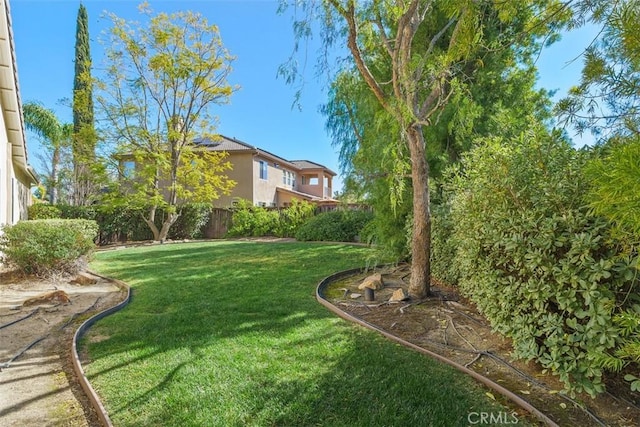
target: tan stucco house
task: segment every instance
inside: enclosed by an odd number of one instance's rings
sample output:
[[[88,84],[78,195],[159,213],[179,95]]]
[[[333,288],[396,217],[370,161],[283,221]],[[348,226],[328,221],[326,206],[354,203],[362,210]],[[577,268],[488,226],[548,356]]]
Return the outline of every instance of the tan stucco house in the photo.
[[[0,108],[2,113],[0,118],[0,225],[11,224],[27,217],[27,208],[31,201],[30,187],[38,181],[32,168],[28,165],[27,151],[18,82],[9,6],[8,0],[0,0],[1,5],[0,14]]]
[[[204,138],[193,141],[198,145],[212,151],[223,151],[228,153],[228,160],[234,168],[226,174],[237,183],[231,194],[227,196],[223,196],[214,202],[214,206],[224,208],[233,206],[235,201],[239,199],[247,199],[257,206],[272,207],[288,207],[294,199],[310,201],[321,208],[326,208],[337,205],[338,201],[332,198],[332,179],[337,174],[323,165],[307,160],[287,160],[269,152],[233,138],[220,136],[215,140]]]

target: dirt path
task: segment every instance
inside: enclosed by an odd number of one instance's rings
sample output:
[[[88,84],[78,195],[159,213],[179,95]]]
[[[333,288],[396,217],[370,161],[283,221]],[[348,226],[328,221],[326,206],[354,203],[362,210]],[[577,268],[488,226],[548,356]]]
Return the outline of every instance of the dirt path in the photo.
[[[71,282],[70,278],[44,281],[21,277],[5,272],[0,275],[0,426],[99,426],[98,421],[72,371],[70,350],[74,332],[81,323],[95,313],[117,304],[124,298],[124,292],[112,283],[98,277],[87,275],[80,276],[82,284]]]

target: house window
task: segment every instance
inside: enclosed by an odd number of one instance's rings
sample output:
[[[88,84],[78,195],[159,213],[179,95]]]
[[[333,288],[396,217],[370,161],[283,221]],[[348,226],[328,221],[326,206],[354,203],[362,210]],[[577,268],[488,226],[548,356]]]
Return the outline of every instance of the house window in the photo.
[[[127,178],[131,178],[134,176],[135,168],[135,163],[136,162],[128,160],[130,161],[124,161],[122,164],[122,171],[123,177]]]
[[[309,180],[309,185],[315,186],[318,185],[319,181],[318,182],[318,177],[311,177]]]
[[[267,178],[267,168],[268,166],[266,162],[265,161],[261,161],[259,162],[260,168],[260,179],[266,180]]]
[[[283,171],[283,185],[286,185],[287,181],[287,173],[288,173],[287,171]]]
[[[292,184],[292,173],[290,172],[288,172],[287,177],[287,183],[290,187]]]

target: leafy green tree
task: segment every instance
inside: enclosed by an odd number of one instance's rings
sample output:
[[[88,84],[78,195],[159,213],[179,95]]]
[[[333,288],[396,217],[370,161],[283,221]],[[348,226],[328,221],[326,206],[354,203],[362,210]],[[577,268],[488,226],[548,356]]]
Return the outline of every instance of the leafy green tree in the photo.
[[[587,176],[591,185],[587,195],[587,199],[595,213],[605,217],[613,223],[620,239],[626,242],[630,250],[636,250],[640,242],[640,136],[632,139],[625,139],[624,143],[613,144],[606,148],[606,154],[593,159],[589,164],[587,170]]]
[[[104,79],[99,83],[100,95],[96,98],[109,125],[108,138],[117,144],[118,159],[135,161],[136,167],[132,174],[121,174],[120,189],[125,202],[147,207],[144,219],[152,231],[155,240],[165,240],[171,226],[180,216],[180,205],[189,202],[211,202],[222,193],[229,193],[234,183],[223,174],[231,165],[224,159],[225,153],[208,151],[204,147],[194,144],[195,137],[213,137],[216,120],[211,113],[211,107],[226,103],[236,88],[227,83],[233,58],[223,46],[217,27],[208,24],[205,18],[193,12],[180,12],[171,14],[161,13],[149,17],[147,25],[135,22],[127,22],[113,14],[108,15],[113,24],[106,44],[107,67]],[[166,214],[159,230],[155,223],[156,211],[160,206]],[[151,16],[151,11],[143,5],[142,11]]]
[[[336,146],[340,149],[341,169],[344,175],[347,191],[364,198],[375,208],[377,226],[373,227],[376,241],[395,256],[403,258],[408,256],[405,235],[411,208],[410,181],[406,172],[410,166],[397,164],[397,158],[391,150],[399,149],[388,145],[398,132],[391,120],[386,120],[382,110],[357,74],[352,69],[340,72],[331,85],[328,102],[322,110],[326,118],[326,126]],[[496,134],[514,136],[529,128],[532,114],[539,120],[547,120],[551,117],[549,93],[535,89],[536,70],[533,64],[536,45],[532,37],[509,49],[504,49],[482,55],[483,66],[467,77],[464,88],[454,95],[439,114],[436,122],[425,131],[431,143],[426,154],[435,188],[433,192],[439,198],[438,181],[444,169],[472,146],[474,138]]]
[[[74,179],[72,202],[76,205],[85,205],[90,204],[97,190],[96,174],[99,168],[95,167],[95,154],[97,139],[94,121],[94,112],[91,70],[92,63],[90,49],[88,22],[87,10],[81,2],[78,10],[76,26],[75,59],[74,87],[73,92],[73,157]]]
[[[586,176],[590,185],[587,195],[587,200],[594,213],[608,219],[612,225],[614,239],[623,249],[622,258],[635,267],[637,273],[640,263],[640,136],[630,136],[611,141],[600,150],[606,153],[590,161],[586,170]],[[602,367],[618,371],[631,363],[640,361],[640,298],[636,282],[623,290],[624,301],[619,305],[624,309],[613,317],[618,333],[623,339],[619,347],[603,356],[600,360]],[[626,374],[625,379],[631,382],[632,391],[640,391],[640,374]]]
[[[325,44],[344,42],[350,51],[352,68],[347,71],[339,83],[362,95],[366,90],[372,95],[356,107],[365,110],[371,121],[354,123],[350,117],[359,112],[345,96],[340,101],[346,101],[345,120],[334,128],[337,132],[350,134],[352,146],[361,144],[365,140],[380,141],[372,144],[374,156],[362,155],[370,165],[378,161],[389,184],[392,206],[408,191],[410,196],[411,244],[412,273],[409,291],[412,297],[420,298],[429,293],[431,221],[429,179],[432,175],[427,157],[439,154],[436,127],[447,105],[457,96],[461,106],[467,80],[482,63],[485,55],[491,51],[505,49],[518,37],[517,28],[529,36],[544,33],[565,15],[560,5],[527,1],[502,3],[455,1],[364,2],[327,0],[317,10],[323,15]],[[503,28],[502,33],[489,37],[490,29]],[[460,114],[457,119],[468,120]],[[372,136],[368,129],[378,133]]]
[[[59,203],[59,198],[62,188],[61,172],[64,175],[66,171],[61,171],[61,166],[64,164],[64,155],[65,149],[70,147],[73,129],[71,124],[64,124],[59,121],[53,110],[47,108],[36,102],[28,102],[23,105],[23,111],[26,128],[40,137],[43,146],[47,152],[49,157],[46,167],[47,171],[44,183],[48,190],[49,202],[53,204]]]
[[[585,61],[580,82],[557,106],[561,118],[567,123],[571,123],[580,131],[591,130],[599,139],[601,145],[594,150],[596,156],[590,162],[586,170],[586,176],[590,184],[587,199],[593,212],[607,219],[613,227],[614,241],[624,248],[621,258],[635,267],[637,276],[640,236],[639,195],[640,164],[638,160],[640,153],[640,36],[636,28],[640,19],[640,0],[623,0],[614,2],[602,1],[582,1],[577,3],[579,15],[602,27],[601,32],[584,53]],[[640,361],[640,299],[635,281],[623,289],[624,300],[619,304],[621,311],[612,318],[622,342],[614,351],[608,352],[599,359],[601,366],[617,371],[630,363]],[[624,378],[630,382],[632,390],[640,390],[640,377],[628,373]]]
[[[584,66],[579,84],[571,89],[568,96],[559,102],[557,108],[563,122],[573,124],[579,132],[590,130],[603,141],[610,137],[624,135],[636,135],[640,134],[640,48],[640,34],[637,29],[640,18],[640,0],[622,0],[617,2],[601,1],[578,2],[581,14],[586,15],[593,23],[602,27],[598,36],[584,52]]]

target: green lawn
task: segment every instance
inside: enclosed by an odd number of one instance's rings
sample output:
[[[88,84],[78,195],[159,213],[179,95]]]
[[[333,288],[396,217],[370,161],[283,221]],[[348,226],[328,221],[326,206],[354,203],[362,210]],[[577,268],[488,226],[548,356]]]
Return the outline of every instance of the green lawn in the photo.
[[[338,319],[314,300],[316,283],[333,272],[365,265],[369,249],[337,244],[226,242],[173,244],[98,253],[91,267],[100,273],[126,281],[133,287],[133,299],[125,309],[95,324],[84,343],[92,362],[86,366],[88,376],[103,400],[115,426],[451,426],[466,425],[469,412],[506,411],[485,395],[486,391],[462,374],[391,342],[370,331]]]

